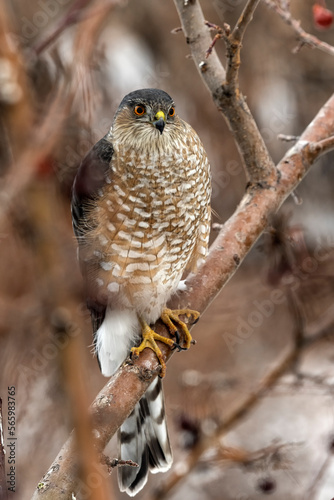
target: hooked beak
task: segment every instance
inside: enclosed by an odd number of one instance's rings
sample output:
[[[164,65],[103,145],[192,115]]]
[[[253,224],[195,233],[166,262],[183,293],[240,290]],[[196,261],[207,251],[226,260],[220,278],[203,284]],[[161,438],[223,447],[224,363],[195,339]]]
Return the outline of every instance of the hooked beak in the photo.
[[[153,124],[159,131],[161,135],[163,131],[166,123],[166,117],[163,111],[158,111],[155,116],[155,121],[153,121]]]

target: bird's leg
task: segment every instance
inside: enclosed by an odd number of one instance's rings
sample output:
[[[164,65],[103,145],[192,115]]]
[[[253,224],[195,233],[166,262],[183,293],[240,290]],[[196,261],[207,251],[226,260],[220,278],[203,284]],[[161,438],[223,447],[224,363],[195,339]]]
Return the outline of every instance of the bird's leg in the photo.
[[[131,349],[131,353],[133,357],[138,358],[139,354],[147,347],[154,351],[161,365],[161,371],[160,376],[163,378],[166,372],[166,364],[163,358],[161,351],[157,345],[156,341],[162,342],[172,348],[177,348],[180,350],[184,350],[188,349],[193,341],[187,326],[183,321],[179,319],[179,316],[184,315],[189,318],[193,318],[192,323],[195,323],[198,319],[200,315],[197,311],[186,309],[173,310],[166,308],[164,308],[161,315],[161,319],[168,328],[171,334],[172,335],[177,337],[177,342],[156,333],[143,319],[139,317],[139,321],[141,326],[143,339],[140,345]],[[183,337],[183,346],[179,346],[180,333]]]
[[[160,376],[163,378],[166,372],[166,364],[163,358],[161,351],[156,343],[157,340],[162,342],[166,344],[172,348],[175,347],[175,343],[173,340],[158,334],[152,329],[150,327],[143,319],[139,318],[140,323],[142,331],[142,335],[143,339],[139,347],[134,347],[131,349],[132,357],[133,355],[136,359],[142,351],[147,347],[154,351],[160,363],[161,367],[161,371]]]
[[[200,314],[199,312],[189,309],[181,309],[173,310],[166,308],[164,308],[161,315],[161,319],[165,324],[168,328],[171,334],[175,336],[177,333],[181,333],[183,336],[184,345],[182,347],[177,344],[173,344],[180,349],[188,349],[192,341],[192,337],[186,324],[178,317],[184,315],[188,318],[193,318],[192,323],[196,323],[199,318]]]

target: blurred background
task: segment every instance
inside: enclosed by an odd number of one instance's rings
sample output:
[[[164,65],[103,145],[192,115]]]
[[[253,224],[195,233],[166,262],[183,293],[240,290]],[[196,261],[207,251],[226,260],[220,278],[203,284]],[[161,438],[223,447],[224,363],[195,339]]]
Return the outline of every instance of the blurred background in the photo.
[[[8,387],[15,386],[16,410],[16,493],[9,492],[9,498],[28,500],[65,441],[75,423],[66,334],[80,342],[71,368],[81,377],[88,405],[105,383],[92,352],[92,333],[76,256],[76,243],[72,232],[70,208],[71,186],[81,158],[107,132],[119,103],[125,94],[138,88],[153,87],[165,89],[176,102],[178,113],[195,128],[206,148],[212,167],[214,222],[221,224],[233,213],[244,193],[246,180],[234,141],[199,76],[181,32],[173,32],[181,25],[172,1],[143,0],[123,2],[56,0],[3,0],[0,18],[0,184],[0,386],[6,430]],[[192,331],[198,342],[189,352],[173,355],[164,381],[167,412],[176,464],[168,474],[152,476],[138,499],[251,500],[270,495],[274,499],[303,499],[328,500],[334,497],[334,393],[333,305],[334,283],[333,154],[319,160],[297,190],[294,199],[289,198],[239,270]],[[279,134],[299,136],[333,92],[334,66],[329,54],[300,45],[293,31],[261,1],[244,39],[240,86],[276,163],[291,145],[278,139]],[[244,0],[202,0],[205,18],[214,24],[234,24],[244,5]],[[303,29],[334,45],[334,27],[320,32],[313,24],[312,0],[291,1],[292,15],[302,23]],[[187,458],[195,456],[201,443],[209,443],[199,460],[194,459],[192,469],[186,473]],[[115,500],[127,497],[119,492],[115,470],[110,477]],[[215,45],[223,63],[226,52],[222,40]],[[111,458],[118,456],[114,439],[106,451]],[[286,365],[287,369],[281,376],[267,377],[275,369]],[[243,407],[243,418],[232,417]],[[225,433],[224,421],[233,421]],[[327,7],[334,9],[334,0],[328,0]],[[263,387],[254,403],[250,400]]]

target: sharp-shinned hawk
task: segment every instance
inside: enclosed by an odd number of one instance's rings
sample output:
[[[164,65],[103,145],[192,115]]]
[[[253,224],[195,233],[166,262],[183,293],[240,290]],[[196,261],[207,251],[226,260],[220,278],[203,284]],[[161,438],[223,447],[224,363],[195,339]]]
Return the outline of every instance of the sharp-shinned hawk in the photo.
[[[198,312],[185,310],[172,311],[166,308],[167,301],[177,289],[183,275],[195,271],[207,254],[210,225],[210,204],[211,188],[209,163],[203,146],[196,132],[177,115],[173,100],[166,92],[156,89],[145,89],[132,92],[123,98],[115,115],[110,131],[88,153],[81,163],[73,187],[72,212],[74,229],[78,240],[80,265],[87,286],[88,304],[92,318],[96,350],[102,373],[106,376],[112,375],[131,351],[136,356],[146,347],[153,349],[161,362],[161,376],[165,375],[165,365],[155,340],[162,340],[150,327],[160,316],[174,335],[179,330],[183,338],[183,347],[188,348],[192,339],[187,327],[178,317],[182,314],[192,314],[195,320]],[[120,459],[136,461],[140,467],[119,467],[119,488],[133,496],[143,487],[147,480],[148,470],[155,472],[167,470],[171,466],[172,458],[165,417],[161,378],[156,378],[120,429]],[[162,337],[163,341],[172,347],[181,347],[172,340]],[[138,346],[142,334],[142,343]]]

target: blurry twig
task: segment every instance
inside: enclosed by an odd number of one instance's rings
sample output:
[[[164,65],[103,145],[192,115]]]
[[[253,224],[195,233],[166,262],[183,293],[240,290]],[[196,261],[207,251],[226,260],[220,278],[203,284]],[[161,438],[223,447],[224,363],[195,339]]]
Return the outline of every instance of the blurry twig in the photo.
[[[333,458],[331,455],[328,455],[321,466],[320,469],[315,476],[314,480],[310,486],[309,488],[308,495],[308,500],[315,500],[318,498],[319,490],[321,487],[321,483],[323,479],[325,474],[328,469]]]
[[[73,332],[76,328],[69,320],[63,309],[58,308],[54,314],[54,319],[55,334],[66,348],[59,351],[61,355],[62,372],[64,379],[63,383],[67,391],[73,420],[79,470],[80,485],[91,486],[85,483],[92,474],[99,474],[99,479],[90,490],[90,500],[112,500],[113,496],[111,490],[111,485],[107,474],[99,460],[98,454],[93,444],[92,427],[92,423],[88,410],[89,404],[87,392],[87,386],[86,373],[83,368],[84,364],[83,346],[79,335],[73,335]],[[43,484],[48,489],[51,485],[47,482]],[[48,498],[47,494],[42,498]],[[57,318],[55,318],[57,312]]]
[[[31,181],[39,165],[46,156],[50,154],[57,143],[61,133],[63,123],[68,113],[72,97],[68,94],[64,101],[64,94],[66,97],[66,87],[64,84],[59,90],[49,108],[46,116],[40,124],[35,126],[34,130],[26,147],[17,160],[11,167],[7,175],[3,180],[0,193],[0,226],[3,224],[6,214],[15,200]],[[25,125],[29,128],[29,123]]]
[[[8,157],[12,160],[17,158],[22,149],[26,147],[30,131],[30,127],[33,117],[31,101],[31,96],[28,87],[27,76],[25,70],[22,56],[17,47],[11,40],[12,26],[7,15],[5,3],[0,10],[0,69],[1,83],[0,87],[1,125],[1,131],[2,135],[6,134],[5,139],[2,143],[7,142],[9,151]]]
[[[55,29],[43,40],[34,47],[34,50],[37,55],[41,54],[48,47],[62,34],[64,30],[80,21],[84,15],[83,11],[85,8],[93,0],[76,0],[71,6],[69,10],[65,15],[59,22]]]
[[[139,467],[137,463],[131,460],[111,459],[108,457],[102,454],[102,463],[104,463],[111,469],[119,467],[127,466],[134,467]]]
[[[278,136],[277,136],[279,140],[287,142],[295,142],[297,141],[299,137],[298,136],[282,134],[278,134]]]
[[[85,17],[81,21],[80,29],[77,34],[75,41],[74,48],[77,63],[73,74],[72,87],[74,94],[74,100],[73,107],[83,116],[86,123],[90,123],[92,118],[91,113],[92,108],[96,105],[96,99],[99,92],[94,92],[93,85],[93,80],[91,74],[91,63],[93,54],[96,49],[96,45],[94,42],[98,37],[102,25],[105,21],[107,15],[112,8],[121,3],[121,0],[108,0],[108,3],[101,0],[94,0],[97,5],[92,7]],[[94,106],[92,102],[94,97]]]
[[[111,1],[106,4],[101,4],[101,0],[94,1],[100,5],[92,8],[83,20],[77,33],[74,46],[76,65],[81,67],[81,72],[74,72],[74,78],[69,82],[65,81],[59,88],[45,112],[45,116],[41,123],[35,124],[32,117],[26,119],[22,116],[15,116],[13,121],[18,130],[23,122],[26,135],[25,147],[20,146],[20,154],[15,159],[9,169],[8,175],[3,180],[0,195],[0,227],[3,223],[4,218],[12,203],[29,184],[40,164],[55,148],[63,130],[64,124],[74,100],[78,95],[79,88],[86,98],[80,101],[88,104],[92,93],[89,83],[90,68],[89,63],[96,45],[95,41],[101,24],[105,19],[106,14],[114,5],[118,4],[120,0]],[[79,19],[80,8],[87,4],[88,0],[78,0],[73,6],[67,17],[73,22]]]
[[[308,33],[302,28],[299,20],[294,19],[290,11],[289,1],[285,0],[263,0],[267,7],[271,9],[278,14],[287,25],[291,27],[296,34],[302,46],[303,45],[318,49],[330,55],[334,56],[334,47],[331,45],[318,39],[317,37]],[[300,45],[293,50],[296,52],[300,49]]]
[[[53,31],[43,40],[35,46],[34,51],[38,55],[50,46],[53,42],[57,40],[62,33],[68,28],[73,25],[88,19],[91,19],[96,16],[105,18],[105,13],[116,5],[121,3],[121,0],[109,0],[103,3],[99,0],[76,0],[72,5],[69,10],[59,22]],[[94,6],[90,9],[86,8],[92,3],[99,4],[101,5]],[[90,40],[89,36],[86,35],[86,40]]]
[[[216,464],[218,460],[229,463],[236,463],[243,466],[249,470],[264,469],[280,470],[287,469],[291,466],[291,462],[288,456],[288,450],[302,443],[285,443],[275,442],[270,445],[252,452],[243,449],[228,447],[221,445],[216,448],[216,453],[213,459]]]

